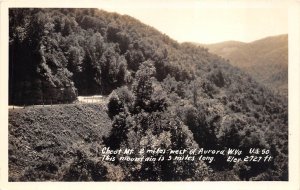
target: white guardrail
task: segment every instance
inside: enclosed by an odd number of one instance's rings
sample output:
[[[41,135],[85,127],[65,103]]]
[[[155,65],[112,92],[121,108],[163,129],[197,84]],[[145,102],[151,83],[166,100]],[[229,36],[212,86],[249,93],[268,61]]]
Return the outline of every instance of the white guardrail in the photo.
[[[92,96],[79,96],[78,95],[77,100],[69,104],[74,104],[83,103],[81,104],[90,103],[105,103],[107,99],[104,96],[100,95],[94,95]],[[18,109],[28,107],[46,107],[58,105],[62,105],[59,103],[57,104],[52,104],[32,105],[23,106],[9,105],[8,108],[11,109]]]
[[[99,103],[104,101],[104,97],[100,95],[96,95],[92,96],[78,96],[77,98],[80,103]]]

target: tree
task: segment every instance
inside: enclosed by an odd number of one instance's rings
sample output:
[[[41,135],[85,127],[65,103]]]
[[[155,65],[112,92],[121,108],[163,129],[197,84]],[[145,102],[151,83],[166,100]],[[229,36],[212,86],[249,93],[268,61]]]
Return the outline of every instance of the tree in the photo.
[[[153,88],[152,83],[153,85],[154,78],[156,71],[155,66],[154,68],[153,62],[148,60],[148,61],[143,62],[140,66],[138,71],[137,71],[135,79],[133,83],[133,91],[135,95],[135,106],[138,112],[140,109],[146,110],[149,105],[151,100],[151,96],[153,92]]]

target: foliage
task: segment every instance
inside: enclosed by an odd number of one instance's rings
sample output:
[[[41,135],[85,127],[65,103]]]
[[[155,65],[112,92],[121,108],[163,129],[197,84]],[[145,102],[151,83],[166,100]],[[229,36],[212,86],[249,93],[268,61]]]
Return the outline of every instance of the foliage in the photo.
[[[81,110],[85,121],[91,116],[98,118],[97,114],[107,114],[111,121],[109,135],[101,135],[102,128],[97,127],[102,121],[97,120],[83,124],[75,119],[68,120],[69,116],[63,117],[62,123],[73,128],[85,129],[84,125],[90,126],[92,131],[78,132],[86,142],[98,142],[101,146],[104,144],[114,149],[125,148],[141,149],[162,147],[180,149],[190,147],[202,147],[212,149],[238,148],[244,151],[250,148],[267,148],[275,158],[268,164],[253,163],[229,164],[222,158],[217,157],[214,163],[176,162],[132,163],[104,166],[88,156],[78,157],[63,173],[71,180],[98,180],[106,179],[127,180],[237,180],[288,180],[288,112],[287,101],[255,81],[252,77],[230,65],[228,61],[216,55],[209,53],[207,49],[188,43],[180,44],[149,26],[143,24],[133,18],[95,9],[18,9],[9,10],[10,36],[9,47],[10,59],[9,92],[10,104],[29,104],[57,102],[70,102],[76,99],[77,95],[85,95],[98,94],[109,95],[108,109],[89,114],[85,108]],[[41,168],[39,165],[28,168],[28,173],[38,170],[42,168],[41,180],[55,179],[50,170],[52,162],[47,162]],[[93,167],[103,171],[103,176],[93,178]],[[33,143],[33,150],[42,150],[49,145]],[[34,122],[42,119],[25,114],[29,119],[23,122]],[[118,167],[116,177],[111,171],[113,167]],[[12,131],[12,136],[18,136],[18,132]],[[80,170],[87,174],[80,177]],[[48,121],[41,122],[45,128]],[[72,172],[78,174],[74,177],[70,176]],[[61,140],[69,139],[66,134]],[[21,124],[15,125],[10,121],[13,126],[25,126]],[[37,142],[44,142],[36,138]],[[29,175],[24,179],[31,179]],[[13,153],[17,149],[11,149]]]

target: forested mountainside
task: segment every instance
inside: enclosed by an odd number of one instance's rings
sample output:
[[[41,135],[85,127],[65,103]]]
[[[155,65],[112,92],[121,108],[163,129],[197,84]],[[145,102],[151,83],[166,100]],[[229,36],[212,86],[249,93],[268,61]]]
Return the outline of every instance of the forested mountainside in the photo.
[[[17,9],[9,10],[10,37],[9,46],[10,83],[9,100],[10,104],[33,104],[67,102],[73,102],[78,95],[110,94],[107,113],[112,121],[110,134],[102,138],[97,138],[85,143],[95,143],[100,146],[108,146],[113,149],[124,148],[142,149],[162,147],[166,149],[178,149],[201,147],[209,149],[218,149],[239,148],[246,154],[250,148],[268,148],[274,158],[270,163],[250,162],[228,163],[223,157],[212,163],[202,162],[160,162],[124,163],[117,161],[113,164],[100,162],[96,155],[87,149],[78,149],[76,158],[73,162],[61,163],[56,171],[45,171],[38,166],[33,164],[27,171],[28,176],[32,171],[43,170],[43,173],[37,174],[33,178],[25,175],[11,180],[68,180],[72,181],[83,180],[152,180],[288,180],[288,117],[287,102],[259,84],[247,74],[232,66],[225,59],[210,53],[204,48],[188,43],[180,44],[167,36],[129,16],[110,13],[96,9]],[[29,122],[33,125],[40,126],[37,122],[43,122],[43,120],[27,119],[29,113],[21,123]],[[21,124],[10,121],[10,128],[21,127]],[[51,156],[69,154],[65,152],[52,153],[45,147]],[[108,171],[123,173],[114,179]],[[10,155],[17,150],[12,141]],[[63,121],[69,121],[68,116]]]
[[[288,35],[281,35],[269,37],[249,43],[238,42],[234,41],[222,42],[222,43],[203,45],[208,48],[210,52],[215,53],[225,58],[225,59],[229,59],[232,64],[233,65],[238,67],[252,76],[258,81],[274,90],[275,92],[285,96],[289,95],[288,94]]]

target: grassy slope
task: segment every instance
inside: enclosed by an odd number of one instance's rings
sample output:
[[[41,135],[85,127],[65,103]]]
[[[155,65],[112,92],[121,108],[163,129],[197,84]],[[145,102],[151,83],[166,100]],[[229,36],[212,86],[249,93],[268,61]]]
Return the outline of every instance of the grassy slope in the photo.
[[[49,171],[49,173],[56,173],[60,168],[68,165],[73,159],[77,149],[83,148],[80,144],[84,144],[84,148],[91,147],[98,148],[102,143],[102,137],[108,135],[111,125],[111,121],[106,112],[106,106],[97,104],[77,104],[72,105],[62,105],[50,107],[44,107],[9,110],[9,159],[10,181],[22,180],[21,176],[26,176],[26,172],[29,172],[31,168],[35,170]],[[34,173],[27,176],[34,176]],[[50,180],[52,176],[48,176]]]

